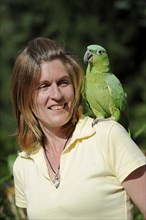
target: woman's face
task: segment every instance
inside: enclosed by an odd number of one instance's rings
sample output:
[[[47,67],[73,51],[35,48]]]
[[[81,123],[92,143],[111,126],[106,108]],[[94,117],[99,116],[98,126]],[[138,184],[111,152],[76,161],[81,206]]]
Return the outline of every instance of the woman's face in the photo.
[[[74,89],[69,76],[62,62],[58,59],[55,60],[50,62],[45,62],[41,64],[41,74],[38,87],[36,93],[35,91],[34,100],[34,112],[40,123],[43,127],[51,128],[60,127],[66,124],[71,118],[73,113],[74,99]]]

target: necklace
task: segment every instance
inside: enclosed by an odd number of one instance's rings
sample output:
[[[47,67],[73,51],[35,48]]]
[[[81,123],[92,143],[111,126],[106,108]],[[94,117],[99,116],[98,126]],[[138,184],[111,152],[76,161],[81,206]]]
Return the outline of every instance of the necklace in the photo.
[[[55,179],[53,180],[52,181],[55,187],[58,188],[60,184],[60,165],[59,163],[58,170],[57,172],[56,172],[53,167],[47,155],[46,148],[44,148],[44,152],[47,160],[50,166],[50,167],[55,175]],[[70,134],[66,141],[64,145],[63,150],[64,150],[71,135]]]

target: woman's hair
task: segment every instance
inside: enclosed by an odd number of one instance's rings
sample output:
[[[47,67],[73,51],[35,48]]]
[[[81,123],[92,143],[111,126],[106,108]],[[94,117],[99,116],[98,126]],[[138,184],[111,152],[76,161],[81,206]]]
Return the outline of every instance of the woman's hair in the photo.
[[[29,42],[27,46],[18,56],[14,65],[12,77],[11,82],[11,93],[14,111],[16,117],[17,125],[17,131],[18,143],[21,149],[27,151],[33,150],[38,144],[42,144],[44,137],[44,135],[37,119],[33,112],[33,95],[37,88],[40,77],[41,71],[40,66],[42,62],[51,61],[57,59],[61,60],[65,67],[69,75],[72,82],[74,88],[75,98],[75,105],[71,121],[74,126],[82,115],[82,107],[81,92],[83,80],[83,72],[81,67],[79,63],[75,57],[71,54],[66,51],[64,47],[60,46],[56,41],[50,39],[39,37]]]

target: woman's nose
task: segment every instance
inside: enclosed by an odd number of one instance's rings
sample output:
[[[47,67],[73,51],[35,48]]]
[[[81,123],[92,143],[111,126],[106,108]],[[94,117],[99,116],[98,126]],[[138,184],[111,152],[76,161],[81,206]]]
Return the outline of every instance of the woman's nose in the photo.
[[[52,84],[50,88],[50,97],[51,99],[55,99],[58,100],[62,98],[62,93],[60,89],[57,84]]]

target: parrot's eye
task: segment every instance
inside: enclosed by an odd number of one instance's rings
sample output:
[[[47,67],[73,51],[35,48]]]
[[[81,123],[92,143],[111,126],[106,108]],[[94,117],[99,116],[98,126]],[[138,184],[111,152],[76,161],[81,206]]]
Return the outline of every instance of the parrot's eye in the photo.
[[[99,55],[101,55],[106,51],[102,50],[98,50],[97,53]]]

